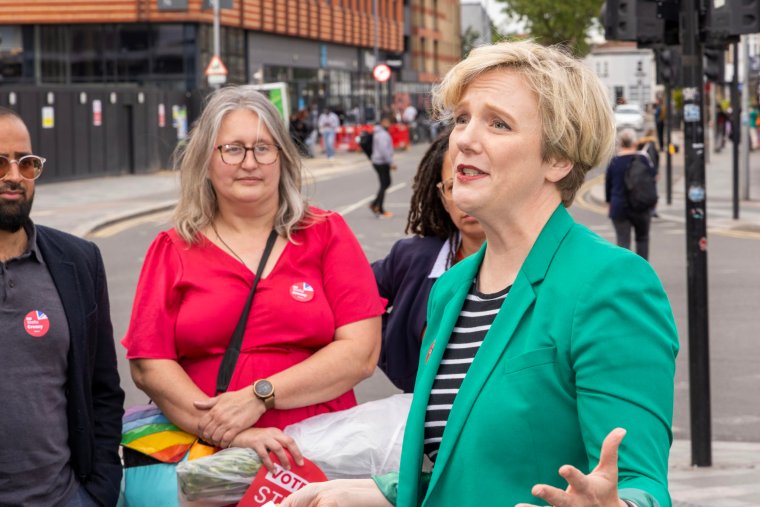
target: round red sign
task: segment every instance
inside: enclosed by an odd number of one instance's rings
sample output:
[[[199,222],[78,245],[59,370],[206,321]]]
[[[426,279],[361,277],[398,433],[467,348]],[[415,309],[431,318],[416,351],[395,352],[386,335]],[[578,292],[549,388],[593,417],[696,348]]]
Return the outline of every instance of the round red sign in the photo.
[[[372,74],[375,80],[379,82],[385,82],[390,78],[391,74],[391,70],[389,66],[385,64],[379,64],[374,67]]]

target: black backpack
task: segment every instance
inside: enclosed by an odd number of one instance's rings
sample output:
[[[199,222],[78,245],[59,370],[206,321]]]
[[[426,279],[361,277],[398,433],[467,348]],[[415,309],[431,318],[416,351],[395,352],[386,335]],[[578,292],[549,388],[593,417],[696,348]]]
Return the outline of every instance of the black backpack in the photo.
[[[633,158],[632,162],[626,170],[624,176],[628,208],[630,211],[641,212],[652,209],[656,205],[658,200],[656,180],[651,171],[650,167],[642,155],[636,154]]]
[[[370,160],[372,155],[373,149],[373,132],[363,131],[357,138],[357,142],[362,150],[366,155]]]

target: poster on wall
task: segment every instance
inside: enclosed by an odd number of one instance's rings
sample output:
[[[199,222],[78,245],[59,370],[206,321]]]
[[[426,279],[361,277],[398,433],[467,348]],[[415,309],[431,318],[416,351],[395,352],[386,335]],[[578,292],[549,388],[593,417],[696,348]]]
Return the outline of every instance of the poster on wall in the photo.
[[[93,126],[97,127],[102,125],[102,104],[101,100],[97,99],[92,101],[92,118]]]
[[[51,106],[43,106],[42,109],[42,128],[46,129],[50,129],[54,128],[55,121],[54,120],[54,108]]]

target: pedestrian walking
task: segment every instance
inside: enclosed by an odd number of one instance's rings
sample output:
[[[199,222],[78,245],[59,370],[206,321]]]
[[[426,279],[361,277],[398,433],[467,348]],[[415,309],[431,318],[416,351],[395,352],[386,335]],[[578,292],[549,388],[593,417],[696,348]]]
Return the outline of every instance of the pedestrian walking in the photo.
[[[82,507],[113,506],[117,502],[122,473],[119,451],[124,395],[119,383],[104,266],[98,248],[93,244],[60,231],[33,223],[29,217],[35,192],[35,181],[42,173],[45,159],[33,153],[29,132],[21,118],[11,110],[0,108],[0,285],[3,352],[0,356],[0,405],[4,413],[0,420],[0,505]]]
[[[658,97],[654,111],[654,117],[657,135],[658,147],[661,153],[665,148],[664,132],[666,113],[664,101],[662,97]]]
[[[318,122],[318,128],[323,140],[325,153],[328,159],[332,159],[335,154],[335,145],[337,129],[340,127],[340,118],[330,109],[325,109],[319,117]]]
[[[648,129],[641,138],[637,139],[636,148],[638,152],[648,158],[650,163],[654,169],[656,179],[659,180],[659,168],[660,156],[658,148],[658,142],[653,129]],[[660,218],[656,211],[656,205],[651,208],[651,213],[652,217]]]
[[[395,170],[393,142],[388,130],[391,124],[391,119],[387,116],[383,116],[379,124],[374,125],[373,134],[372,151],[371,160],[373,167],[378,176],[379,184],[379,188],[375,199],[370,205],[371,210],[378,218],[389,218],[393,216],[392,212],[388,211],[384,208],[385,192],[391,184],[391,170]]]
[[[635,170],[635,165],[640,165],[651,175],[651,182],[655,182],[656,173],[648,157],[638,152],[636,144],[636,132],[632,129],[623,129],[618,136],[618,153],[610,162],[606,170],[605,189],[606,201],[609,205],[609,217],[614,225],[618,245],[625,248],[630,249],[631,243],[631,232],[633,228],[637,254],[648,260],[652,209],[654,205],[641,209],[635,209],[631,202],[631,194],[637,190],[630,188],[630,180],[626,181],[630,175],[630,171]]]

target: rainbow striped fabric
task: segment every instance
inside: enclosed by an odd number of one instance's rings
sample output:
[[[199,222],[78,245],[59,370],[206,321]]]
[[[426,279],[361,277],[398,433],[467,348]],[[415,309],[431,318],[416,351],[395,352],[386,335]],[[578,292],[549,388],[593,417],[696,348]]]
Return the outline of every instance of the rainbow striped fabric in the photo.
[[[165,463],[175,463],[180,462],[190,448],[198,440],[196,436],[183,431],[169,421],[156,405],[149,404],[132,407],[126,410],[123,418],[122,445]]]

